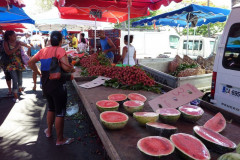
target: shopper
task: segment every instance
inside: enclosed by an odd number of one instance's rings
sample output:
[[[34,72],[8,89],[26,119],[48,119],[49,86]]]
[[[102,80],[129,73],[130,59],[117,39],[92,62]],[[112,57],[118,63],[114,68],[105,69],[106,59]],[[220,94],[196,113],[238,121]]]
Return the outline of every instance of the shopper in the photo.
[[[78,41],[76,37],[75,38],[75,34],[73,34],[71,35],[72,41],[72,47],[75,49],[77,49],[78,45]]]
[[[47,122],[48,128],[44,130],[46,137],[51,137],[52,135],[53,124],[55,120],[55,125],[57,137],[56,145],[63,145],[72,143],[75,140],[72,138],[64,138],[63,134],[64,124],[64,118],[66,113],[67,93],[65,82],[60,80],[49,80],[49,71],[52,58],[56,53],[56,58],[59,59],[62,69],[67,72],[72,72],[74,71],[73,67],[69,64],[66,52],[61,46],[62,42],[62,34],[57,31],[52,31],[50,39],[52,46],[42,49],[35,55],[30,59],[29,64],[33,71],[42,76],[42,86],[43,92],[46,97],[48,103]],[[41,60],[41,71],[37,68],[36,63]]]
[[[22,71],[25,70],[24,64],[23,64],[21,56],[21,47],[23,46],[29,48],[30,48],[30,45],[27,44],[16,40],[16,35],[14,31],[6,31],[4,35],[4,49],[8,56],[9,56],[10,62],[5,69],[10,72],[13,83],[13,86],[14,102],[19,102],[18,91],[23,94],[22,79]]]
[[[2,68],[4,72],[6,83],[8,87],[8,91],[7,95],[9,96],[12,95],[11,82],[11,76],[10,72],[6,70],[7,66],[5,63],[1,63],[3,64],[0,64],[0,68]],[[3,42],[5,41],[1,40],[0,41],[0,52],[1,56],[4,54],[6,54],[4,50]],[[2,32],[1,30],[0,32]]]
[[[125,35],[124,38],[124,44],[127,46],[123,47],[122,54],[123,64],[126,64],[132,66],[136,64],[136,51],[134,46],[131,45],[133,44],[131,44],[133,40],[133,35],[130,35],[129,47],[128,44],[128,35]],[[129,58],[129,62],[128,60]]]
[[[78,44],[78,48],[77,51],[81,53],[84,52],[85,53],[87,49],[87,43],[85,38],[81,38],[81,42]]]
[[[109,58],[112,63],[114,59],[114,56],[113,51],[117,50],[116,49],[116,47],[111,40],[110,38],[109,40],[109,38],[105,36],[105,32],[102,30],[101,29],[99,36],[100,34],[100,40],[101,46],[103,53],[107,56],[105,57]]]

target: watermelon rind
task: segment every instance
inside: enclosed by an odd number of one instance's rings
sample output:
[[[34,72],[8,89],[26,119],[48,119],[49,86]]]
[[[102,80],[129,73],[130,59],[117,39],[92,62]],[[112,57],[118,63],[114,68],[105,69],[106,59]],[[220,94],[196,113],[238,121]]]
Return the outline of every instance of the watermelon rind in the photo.
[[[177,133],[172,135],[171,135],[170,139],[175,146],[176,150],[182,158],[182,159],[187,160],[198,160],[198,159],[193,157],[185,152],[175,144],[173,140],[173,136],[182,135],[190,137],[192,140],[195,140],[199,142],[204,147],[206,152],[203,152],[209,156],[204,159],[205,160],[209,160],[211,159],[210,154],[207,148],[200,140],[193,136],[189,134],[181,133]],[[188,146],[188,144],[185,145]],[[191,148],[188,149],[191,150]]]
[[[167,137],[167,138],[173,134],[176,133],[177,129],[177,127],[171,126],[163,123],[155,122],[148,122],[147,124],[146,122],[146,127],[148,131],[150,131],[153,135]],[[164,126],[169,126],[172,128],[168,128]]]
[[[224,154],[217,159],[219,160],[240,160],[240,154],[236,153],[227,153],[225,154]]]
[[[232,147],[229,147],[218,144],[206,139],[203,137],[198,133],[197,134],[197,130],[201,129],[202,128],[209,131],[210,133],[212,132],[220,136],[221,136],[225,137],[224,136],[220,134],[209,129],[205,128],[202,126],[194,126],[193,131],[194,129],[194,135],[198,138],[209,148],[214,151],[218,153],[222,153],[221,154],[234,151],[236,149],[236,145],[233,141],[232,143],[234,144],[234,147],[230,148]],[[214,137],[213,139],[216,139],[216,141],[220,141]],[[227,139],[229,138],[224,137]],[[211,136],[208,134],[207,134],[207,135]],[[231,141],[230,139],[229,141]]]
[[[145,123],[152,122],[156,122],[159,118],[159,114],[158,114],[154,112],[135,112],[134,111],[133,116],[137,121],[140,125],[144,126],[147,124]],[[138,113],[143,113],[146,115],[138,115]]]
[[[222,114],[220,112],[218,113],[213,117],[206,122],[203,126],[206,128],[210,129],[216,132],[221,132],[225,129],[226,125],[226,121]]]
[[[123,106],[126,111],[131,114],[131,113],[138,112],[142,110],[144,106],[144,103],[141,101],[133,101],[140,104],[138,105],[140,106],[129,106],[128,103],[132,101],[127,101],[123,103]]]
[[[96,101],[96,105],[98,109],[100,112],[109,111],[117,111],[119,107],[119,103],[114,101],[108,100],[102,100],[97,102]],[[107,101],[116,103],[116,105],[111,107],[108,107],[100,106],[98,103],[102,101]]]
[[[108,100],[112,100],[117,102],[121,102],[120,103],[126,100],[127,99],[127,95],[123,94],[112,94],[108,96]],[[124,98],[120,99],[117,100],[111,97],[115,96],[118,96],[119,95],[123,97]]]
[[[175,110],[179,113],[175,114],[168,115],[164,114],[162,114],[159,112],[163,109],[160,109],[156,110],[156,113],[159,113],[159,119],[163,122],[169,124],[173,124],[177,122],[180,117],[181,113],[182,112],[179,112],[176,108]]]
[[[144,102],[148,99],[145,97],[145,96],[138,93],[129,93],[131,94],[127,94],[129,95],[127,96],[129,100],[136,100]],[[135,95],[139,96],[144,100],[136,99],[133,97],[131,96]]]
[[[104,111],[106,112],[102,112],[100,115],[100,120],[105,127],[111,130],[115,130],[124,128],[127,123],[129,119],[129,117],[125,114],[121,112],[115,111]],[[108,114],[113,112],[120,113],[127,117],[128,118],[124,121],[120,122],[109,122],[103,119],[102,116],[104,114]]]
[[[239,155],[240,153],[240,142],[237,146],[236,151]]]
[[[185,112],[181,110],[183,107],[186,107],[184,106],[182,106],[178,108],[181,113],[182,116],[184,120],[191,122],[195,122],[199,120],[202,116],[204,113],[203,109],[201,107],[195,106],[198,107],[200,110],[201,108],[202,113],[198,115],[192,115]]]
[[[146,156],[144,157],[147,157],[147,159],[159,159],[159,158],[163,159],[167,159],[167,157],[171,155],[174,152],[175,148],[175,147],[171,141],[166,138],[158,136],[150,136],[143,138],[138,141],[137,143],[137,147],[142,154]],[[150,138],[155,139],[160,139],[165,141],[163,142],[167,142],[170,144],[168,144],[171,148],[170,147],[169,153],[165,154],[163,153],[158,154],[160,155],[154,155],[150,153],[145,150],[144,149],[140,144],[141,144],[141,140],[142,141],[145,139],[152,139]],[[154,145],[154,143],[149,143],[148,145]],[[150,147],[152,146],[148,146]]]

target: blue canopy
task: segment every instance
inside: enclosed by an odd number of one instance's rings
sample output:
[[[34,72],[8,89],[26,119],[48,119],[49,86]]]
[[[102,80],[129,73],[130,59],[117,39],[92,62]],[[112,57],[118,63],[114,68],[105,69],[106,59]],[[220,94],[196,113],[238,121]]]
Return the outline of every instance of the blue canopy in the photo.
[[[186,27],[187,25],[187,18],[186,18],[189,13],[191,13],[196,16],[197,16],[198,20],[196,26],[200,26],[204,24],[214,23],[218,22],[222,22],[226,21],[227,17],[230,13],[230,10],[226,9],[219,8],[192,4],[190,5],[185,7],[177,10],[166,13],[152,17],[150,17],[132,23],[133,28],[134,27],[139,25],[143,27],[144,24],[151,25],[155,22],[156,25],[164,25],[175,26]],[[191,23],[189,23],[189,28],[191,25]]]
[[[8,11],[8,8],[6,7],[0,7],[0,23],[28,23],[35,24],[35,21],[33,20],[26,14],[22,8],[14,7],[16,6],[10,5],[12,6]]]

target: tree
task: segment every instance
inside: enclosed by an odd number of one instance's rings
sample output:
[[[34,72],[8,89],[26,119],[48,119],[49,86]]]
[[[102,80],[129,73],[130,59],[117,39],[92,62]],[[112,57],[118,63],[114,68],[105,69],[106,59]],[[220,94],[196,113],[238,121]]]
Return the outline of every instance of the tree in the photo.
[[[240,3],[240,0],[231,0],[232,4],[232,7],[237,4]]]

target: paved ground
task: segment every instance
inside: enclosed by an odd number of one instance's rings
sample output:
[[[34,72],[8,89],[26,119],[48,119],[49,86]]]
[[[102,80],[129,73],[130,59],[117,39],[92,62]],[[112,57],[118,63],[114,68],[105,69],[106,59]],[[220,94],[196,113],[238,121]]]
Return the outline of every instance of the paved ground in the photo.
[[[46,100],[42,98],[42,93],[38,85],[37,91],[31,91],[33,85],[31,75],[31,71],[28,71],[23,74],[23,85],[27,94],[21,97],[20,102],[15,104],[12,100],[12,97],[6,97],[7,89],[3,73],[0,71],[0,160],[26,160],[30,159],[37,160],[52,160],[56,159],[61,160],[99,160],[108,159],[108,158],[99,138],[88,116],[71,83],[68,84],[68,90],[70,91],[68,94],[68,106],[75,104],[79,104],[79,113],[73,116],[65,118],[65,127],[64,134],[68,137],[73,137],[76,139],[74,143],[70,145],[61,146],[59,147],[55,146],[56,135],[54,131],[52,138],[46,138],[42,131],[46,128]]]

